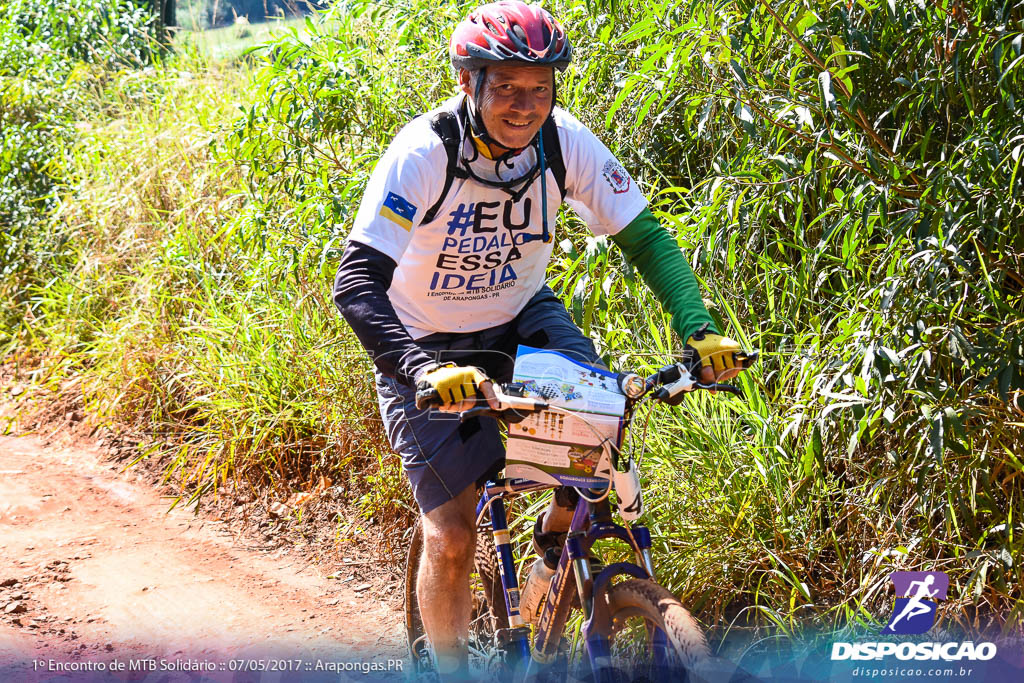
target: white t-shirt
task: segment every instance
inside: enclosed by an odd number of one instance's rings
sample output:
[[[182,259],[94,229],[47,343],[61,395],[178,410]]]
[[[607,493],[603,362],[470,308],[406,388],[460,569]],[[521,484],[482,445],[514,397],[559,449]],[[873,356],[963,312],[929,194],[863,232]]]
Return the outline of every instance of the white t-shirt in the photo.
[[[388,294],[398,316],[414,340],[436,332],[474,332],[511,321],[545,282],[545,273],[555,241],[555,224],[561,197],[553,172],[547,169],[548,226],[552,241],[523,240],[524,235],[542,234],[541,179],[535,179],[520,201],[513,202],[508,191],[456,177],[433,221],[422,225],[423,214],[441,198],[448,160],[443,143],[430,127],[433,111],[410,122],[398,133],[371,175],[349,238],[386,254],[398,264]],[[580,121],[558,107],[553,110],[566,172],[566,201],[584,220],[595,235],[614,235],[628,225],[647,205],[646,199],[615,157]],[[520,178],[534,166],[537,153],[532,146],[513,158],[513,168],[501,168],[501,180]],[[478,155],[471,167],[476,176],[496,180],[495,162]],[[464,158],[473,158],[472,142],[466,137]],[[453,111],[454,99],[442,107]],[[514,238],[519,254],[512,250]]]

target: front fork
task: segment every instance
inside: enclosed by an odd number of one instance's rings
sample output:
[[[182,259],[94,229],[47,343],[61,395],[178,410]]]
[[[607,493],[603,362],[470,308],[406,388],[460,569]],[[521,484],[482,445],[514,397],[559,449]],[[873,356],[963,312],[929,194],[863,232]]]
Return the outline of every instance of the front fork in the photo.
[[[637,524],[628,529],[612,522],[608,502],[592,505],[581,501],[574,516],[566,542],[566,548],[573,570],[584,616],[583,633],[588,659],[596,681],[614,680],[611,664],[609,640],[612,625],[607,606],[602,597],[614,576],[624,575],[654,580],[654,570],[651,552],[652,544],[650,532],[646,527]],[[625,562],[609,565],[593,576],[588,556],[595,541],[605,538],[618,538],[633,547],[636,564]],[[544,631],[545,622],[542,614],[541,625],[534,643],[534,660],[548,661],[552,651],[548,646],[553,639],[548,637],[548,633],[561,634],[564,629],[565,619],[554,619],[550,624],[550,631]],[[659,629],[654,635],[654,653],[656,661],[665,659],[668,641]],[[549,594],[545,614],[550,610],[560,616],[554,596]],[[552,587],[552,592],[559,577],[557,572]],[[560,563],[559,572],[566,566]]]
[[[508,528],[506,512],[503,499],[499,496],[486,498],[481,503],[489,505],[493,539],[498,558],[498,564],[510,628],[496,635],[500,645],[504,647],[508,653],[508,663],[514,671],[529,659],[529,627],[524,623],[519,609],[520,595]]]
[[[577,572],[576,576],[585,618],[583,630],[590,665],[597,682],[616,680],[616,674],[612,671],[609,637],[613,626],[607,604],[597,598],[603,595],[615,576],[625,575],[643,579],[654,579],[654,570],[651,552],[652,543],[649,529],[636,524],[629,529],[613,523],[608,519],[593,524],[587,533],[570,537],[567,544]],[[597,539],[616,537],[633,546],[636,564],[626,562],[610,564],[592,578],[586,552]],[[663,633],[659,629],[654,635],[655,658],[664,659],[667,642]]]
[[[497,636],[507,650],[509,666],[514,672],[528,662],[527,680],[555,658],[569,612],[571,596],[565,585],[570,562],[584,614],[583,632],[589,661],[597,682],[612,679],[608,637],[611,627],[611,620],[605,604],[595,604],[595,597],[602,594],[613,577],[624,574],[644,579],[654,579],[651,536],[647,528],[639,525],[627,529],[612,522],[607,502],[593,506],[581,499],[575,510],[566,543],[568,557],[562,557],[552,581],[536,630],[532,652],[530,646],[530,627],[523,621],[519,608],[519,588],[511,546],[504,500],[498,495],[487,497],[480,504],[490,506],[491,527],[497,554],[510,628]],[[588,558],[590,549],[598,539],[617,537],[634,548],[636,563],[615,563],[604,568],[596,577],[592,575]],[[665,658],[667,643],[664,633],[659,630],[654,634],[654,651],[656,662]]]

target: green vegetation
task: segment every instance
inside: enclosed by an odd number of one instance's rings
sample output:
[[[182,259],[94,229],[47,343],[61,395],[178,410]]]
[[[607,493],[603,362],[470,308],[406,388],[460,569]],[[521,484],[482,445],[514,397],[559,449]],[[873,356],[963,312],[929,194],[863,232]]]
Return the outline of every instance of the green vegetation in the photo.
[[[76,118],[103,105],[101,93],[121,67],[138,67],[153,58],[152,18],[129,3],[98,0],[62,0],[44,5],[28,0],[0,0],[0,279],[0,343],[4,342],[3,332],[13,328],[25,296],[21,284],[51,275],[45,271],[65,256],[66,237],[61,231],[43,228],[48,213],[57,205],[57,190],[67,178],[64,160],[75,140],[74,125]],[[78,19],[69,23],[69,15]]]
[[[691,259],[714,314],[730,334],[763,351],[764,363],[741,379],[748,398],[694,397],[680,413],[657,411],[633,435],[645,439],[646,488],[664,579],[708,626],[873,627],[890,606],[881,587],[892,569],[940,569],[954,582],[940,618],[967,628],[1021,628],[1024,389],[1024,179],[1020,173],[1024,148],[1024,4],[995,2],[896,3],[872,0],[615,2],[551,2],[580,49],[559,87],[563,104],[587,123],[622,158]],[[46,386],[79,375],[90,413],[124,426],[166,455],[196,501],[231,480],[272,487],[279,495],[325,474],[395,545],[408,519],[408,493],[379,433],[369,362],[329,302],[329,281],[372,165],[400,126],[453,92],[444,39],[470,5],[401,0],[392,4],[353,2],[264,49],[253,89],[245,72],[174,60],[148,71],[111,69],[71,91],[82,98],[57,142],[59,166],[30,197],[49,197],[48,213],[17,211],[36,228],[2,270],[5,320],[0,342]],[[644,369],[679,349],[650,294],[614,252],[566,212],[550,279],[614,365]],[[61,257],[36,258],[43,243]],[[5,85],[21,76],[1,69]]]
[[[215,61],[231,61],[239,58],[248,50],[282,35],[288,31],[295,30],[301,35],[304,31],[307,18],[291,18],[289,19],[272,19],[259,23],[244,23],[212,29],[194,31],[183,30],[176,34],[175,44],[186,51],[193,48],[208,59]]]
[[[176,21],[178,26],[189,31],[197,31],[220,28],[234,24],[239,17],[252,25],[268,20],[275,20],[311,12],[328,4],[318,0],[176,0]]]

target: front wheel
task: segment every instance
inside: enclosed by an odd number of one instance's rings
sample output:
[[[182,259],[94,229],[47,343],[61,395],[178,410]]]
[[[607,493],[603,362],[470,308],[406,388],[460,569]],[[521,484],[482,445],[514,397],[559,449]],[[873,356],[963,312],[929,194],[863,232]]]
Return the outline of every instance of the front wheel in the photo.
[[[627,674],[627,680],[678,680],[682,673],[693,670],[710,654],[704,634],[694,618],[668,590],[652,581],[641,579],[630,579],[610,587],[607,591],[607,618],[602,629],[610,640],[613,667]]]

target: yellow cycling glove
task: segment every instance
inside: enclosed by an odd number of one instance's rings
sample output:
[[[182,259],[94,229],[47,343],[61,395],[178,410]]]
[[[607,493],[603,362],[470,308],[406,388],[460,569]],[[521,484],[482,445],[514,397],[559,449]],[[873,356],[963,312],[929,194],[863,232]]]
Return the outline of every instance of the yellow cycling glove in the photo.
[[[417,391],[433,389],[438,392],[442,406],[450,406],[475,397],[479,384],[489,379],[479,368],[447,365],[432,370],[424,374],[417,383]]]
[[[705,332],[703,328],[688,338],[687,345],[699,356],[702,366],[713,368],[716,378],[726,371],[742,366],[737,361],[735,354],[741,351],[739,343],[728,337]]]

